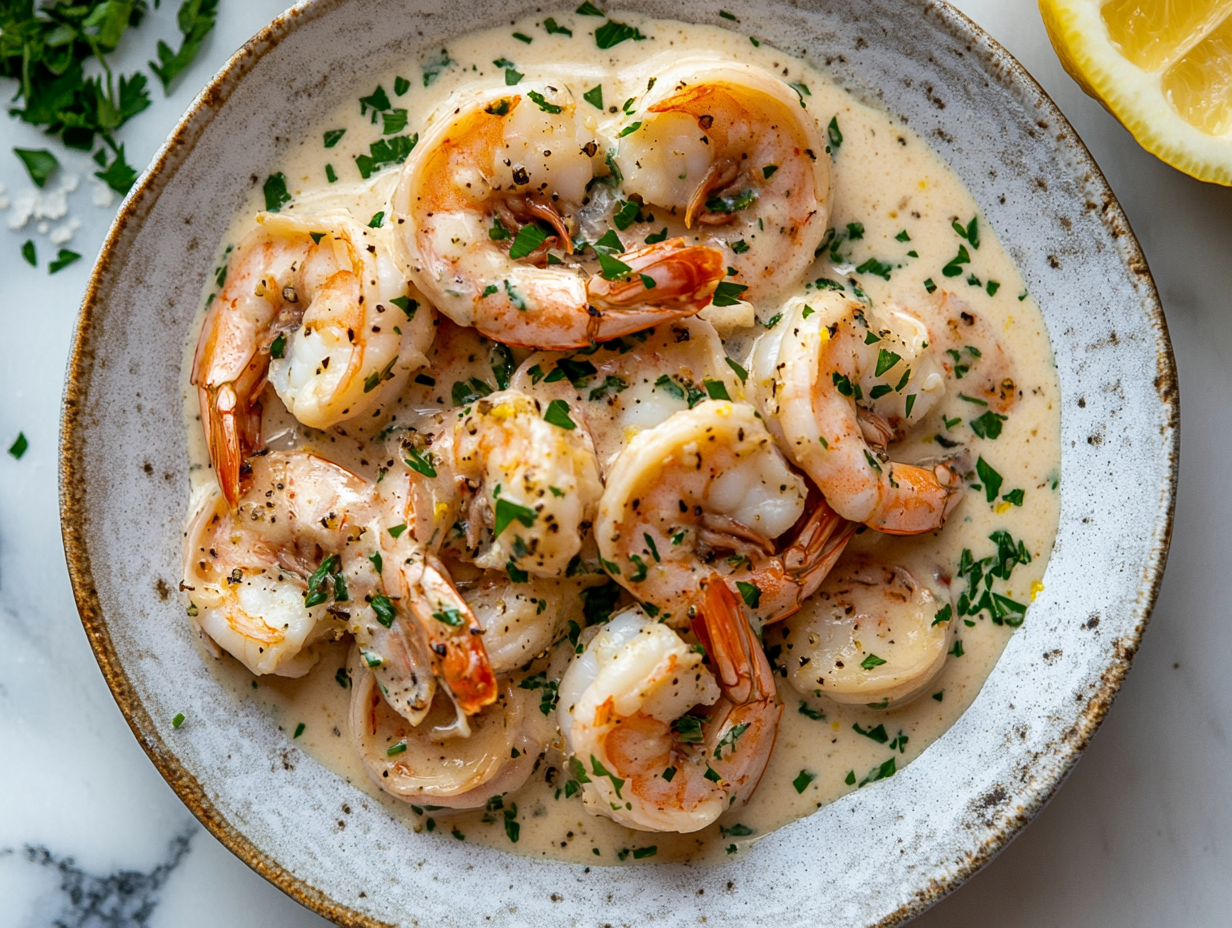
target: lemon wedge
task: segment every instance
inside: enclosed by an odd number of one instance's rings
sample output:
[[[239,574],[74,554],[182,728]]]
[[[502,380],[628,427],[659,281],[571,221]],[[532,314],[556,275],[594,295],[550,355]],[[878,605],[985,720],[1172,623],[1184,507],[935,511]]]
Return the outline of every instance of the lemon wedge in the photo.
[[[1232,186],[1232,0],[1039,0],[1040,9],[1049,37],[1066,71],[1090,95],[1101,102],[1147,150],[1174,167],[1200,180]]]

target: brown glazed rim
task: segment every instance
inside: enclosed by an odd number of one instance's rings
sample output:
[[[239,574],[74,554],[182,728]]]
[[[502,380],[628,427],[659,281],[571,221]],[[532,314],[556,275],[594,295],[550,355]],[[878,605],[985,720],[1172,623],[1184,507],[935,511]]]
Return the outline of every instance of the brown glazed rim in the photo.
[[[388,926],[335,900],[281,866],[222,815],[198,780],[188,772],[162,738],[124,670],[109,633],[93,579],[87,543],[88,513],[81,475],[87,427],[88,385],[95,361],[95,317],[104,296],[115,250],[126,233],[153,208],[163,189],[206,126],[255,64],[303,21],[316,18],[346,0],[308,0],[278,16],[235,53],[194,100],[118,211],[91,275],[81,307],[66,375],[61,436],[59,490],[62,533],[68,570],[81,620],[97,661],[114,698],[142,748],[185,805],[216,838],[249,867],[304,906],[342,926]],[[1125,215],[1086,146],[1045,91],[1009,52],[966,16],[942,0],[924,0],[920,15],[937,15],[950,33],[985,47],[984,64],[1001,73],[1001,83],[1025,88],[1034,94],[1034,106],[1046,113],[1100,197],[1104,220],[1128,254],[1127,265],[1143,286],[1145,309],[1156,330],[1157,356],[1156,388],[1172,429],[1168,480],[1164,492],[1166,519],[1149,562],[1145,565],[1133,634],[1122,641],[1079,719],[1063,738],[1063,764],[1051,782],[1041,782],[1016,814],[946,879],[933,882],[900,908],[884,917],[874,928],[892,928],[924,912],[989,862],[1050,800],[1073,767],[1104,718],[1129,669],[1159,592],[1172,533],[1179,457],[1179,392],[1175,363],[1163,311],[1147,263]]]

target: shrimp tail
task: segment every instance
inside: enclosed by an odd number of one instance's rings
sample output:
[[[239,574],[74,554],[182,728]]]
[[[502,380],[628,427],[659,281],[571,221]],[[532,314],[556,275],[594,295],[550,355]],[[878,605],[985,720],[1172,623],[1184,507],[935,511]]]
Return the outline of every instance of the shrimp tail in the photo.
[[[718,573],[701,582],[702,600],[692,624],[693,630],[705,649],[724,695],[731,701],[738,704],[776,698],[776,690],[771,669],[753,632],[733,594]]]
[[[891,465],[891,491],[884,494],[878,506],[865,523],[874,530],[893,535],[913,535],[938,530],[962,497],[962,483],[960,473],[948,463],[938,464],[931,468],[896,463]]]
[[[459,708],[467,715],[473,715],[496,700],[498,693],[495,677],[482,638],[483,630],[472,610],[453,584],[443,566],[431,555],[425,557],[419,582],[410,584],[412,612],[427,635],[429,646],[437,658],[440,678],[445,683]]]
[[[709,246],[686,245],[683,238],[675,238],[620,255],[619,260],[630,268],[626,276],[613,280],[596,277],[586,281],[587,298],[592,307],[592,322],[597,340],[606,340],[697,312],[710,303],[716,288],[727,272],[722,252]]]
[[[732,785],[732,800],[747,801],[756,788],[772,754],[783,709],[779,700],[770,663],[733,595],[720,576],[716,574],[702,582],[702,602],[692,627],[706,650],[722,691],[720,699],[711,707],[703,734],[706,755],[713,758],[713,767],[725,781]]]
[[[809,501],[811,509],[783,555],[784,565],[795,577],[800,587],[798,602],[802,602],[814,593],[837,562],[859,526],[838,515],[816,489],[812,488]],[[786,618],[785,614],[775,618]]]
[[[260,402],[243,403],[233,383],[224,383],[216,387],[199,386],[200,405],[210,459],[215,466],[218,482],[231,509],[236,510],[242,491],[241,483],[247,459],[259,448],[260,439],[262,408]]]

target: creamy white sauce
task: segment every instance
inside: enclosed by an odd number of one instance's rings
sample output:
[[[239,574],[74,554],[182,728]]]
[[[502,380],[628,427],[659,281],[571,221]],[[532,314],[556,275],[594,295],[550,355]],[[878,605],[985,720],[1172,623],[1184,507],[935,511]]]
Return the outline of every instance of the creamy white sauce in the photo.
[[[595,119],[619,130],[623,100],[641,93],[658,69],[693,54],[751,63],[808,89],[802,100],[823,129],[835,120],[843,139],[834,152],[831,227],[841,232],[837,267],[823,254],[805,280],[825,277],[858,287],[877,308],[901,307],[943,332],[969,370],[965,382],[1010,377],[1017,397],[997,439],[975,437],[968,424],[986,410],[961,398],[965,381],[953,380],[912,436],[891,451],[895,460],[910,462],[945,455],[933,436],[966,444],[972,462],[981,457],[1003,477],[1002,491],[989,503],[983,490],[969,489],[940,534],[900,539],[865,531],[851,543],[849,557],[866,551],[885,563],[909,565],[916,577],[936,588],[931,572],[953,578],[964,548],[977,559],[996,553],[991,533],[1006,530],[1032,555],[995,592],[1025,604],[1035,597],[1053,544],[1059,512],[1059,397],[1054,362],[1041,315],[992,228],[979,223],[978,249],[956,235],[952,223],[968,224],[977,214],[975,203],[950,169],[916,135],[889,116],[855,100],[805,63],[736,32],[621,14],[646,37],[599,51],[591,34],[606,20],[563,12],[552,18],[574,35],[548,34],[540,17],[457,39],[446,50],[451,63],[442,69],[437,47],[392,65],[380,82],[395,109],[407,110],[406,134],[421,133],[454,93],[477,84],[504,85],[507,61],[528,82],[566,83],[577,96],[601,83],[607,111]],[[952,618],[951,653],[924,695],[904,707],[885,710],[802,696],[779,676],[784,712],[773,757],[751,802],[691,835],[639,833],[585,812],[578,797],[565,798],[560,745],[549,750],[525,787],[505,801],[517,803],[520,832],[516,845],[507,834],[504,813],[423,811],[381,793],[361,765],[348,734],[348,691],[335,678],[347,661],[345,642],[319,645],[320,663],[299,681],[267,676],[256,681],[230,656],[210,663],[239,699],[253,699],[290,738],[303,725],[296,743],[432,841],[466,839],[522,854],[606,865],[647,860],[723,861],[757,838],[887,773],[891,759],[899,771],[947,729],[970,705],[1013,632],[982,615]],[[293,199],[283,211],[299,215],[342,206],[362,220],[388,209],[398,170],[392,166],[362,182],[355,161],[384,137],[381,117],[362,115],[357,100],[374,89],[363,85],[319,121],[280,166]],[[434,373],[451,370],[432,387],[410,384],[395,409],[400,424],[451,407],[450,383],[471,375],[491,379],[490,345],[443,322],[431,362]],[[267,390],[264,435],[273,447],[306,446],[371,478],[382,456],[354,426],[319,433],[298,428]],[[201,434],[196,391],[187,384],[197,332],[194,326],[184,356],[184,398],[195,511],[214,482]],[[783,622],[766,630],[765,642],[784,664],[792,660],[795,645]],[[734,330],[720,322],[729,356],[743,360],[759,328]],[[236,217],[219,251],[238,241],[262,205],[260,190]],[[963,354],[967,332],[979,344],[1000,343],[1006,356]],[[970,257],[956,277],[942,274],[961,245]],[[889,280],[861,267],[872,257],[888,265]],[[666,417],[655,414],[645,423],[632,408],[623,421],[640,428]],[[346,129],[334,147],[323,147],[325,132]],[[999,498],[1016,489],[1024,490],[1021,506]],[[946,287],[967,307],[937,300]],[[763,323],[776,310],[758,306]],[[565,663],[558,644],[552,667]]]

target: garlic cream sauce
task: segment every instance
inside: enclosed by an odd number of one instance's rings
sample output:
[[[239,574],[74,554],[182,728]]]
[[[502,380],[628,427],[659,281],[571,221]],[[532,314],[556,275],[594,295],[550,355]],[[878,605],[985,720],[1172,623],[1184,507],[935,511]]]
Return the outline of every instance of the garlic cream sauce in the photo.
[[[798,648],[788,621],[765,629],[767,651],[784,672],[776,678],[785,707],[773,756],[754,798],[701,832],[687,835],[636,832],[584,812],[579,796],[565,796],[568,777],[560,750],[550,748],[527,784],[497,809],[460,813],[405,804],[382,793],[368,777],[348,736],[347,641],[319,645],[320,661],[304,679],[254,678],[228,655],[209,662],[239,699],[253,700],[301,748],[404,821],[428,854],[432,842],[466,840],[521,854],[601,865],[668,860],[723,861],[775,829],[855,790],[893,788],[883,782],[939,738],[971,704],[1013,632],[1015,603],[1028,604],[1040,590],[1059,515],[1059,395],[1055,367],[1043,320],[1013,263],[953,172],[901,121],[856,100],[806,63],[733,31],[614,12],[610,18],[640,35],[600,50],[595,35],[609,17],[560,12],[457,38],[394,63],[380,79],[359,87],[308,131],[299,146],[270,171],[282,174],[290,198],[282,212],[301,215],[343,205],[362,221],[387,221],[399,154],[460,89],[536,80],[563,82],[577,97],[601,84],[604,109],[593,113],[613,138],[627,119],[622,103],[643,92],[656,67],[694,55],[757,64],[793,85],[831,143],[834,235],[805,280],[828,279],[876,307],[900,307],[921,317],[942,339],[955,367],[943,401],[891,455],[900,462],[935,459],[966,446],[971,470],[966,494],[940,533],[901,539],[865,531],[853,540],[845,559],[864,551],[886,564],[909,564],[916,575],[933,568],[951,587],[950,652],[928,691],[902,708],[843,705],[820,695],[801,695],[784,676]],[[316,431],[297,426],[267,388],[263,431],[271,447],[308,447],[375,480],[375,469],[362,428]],[[998,553],[994,532],[1005,532],[1031,558],[990,589],[1012,605],[962,615],[966,588],[963,567]],[[191,515],[213,486],[194,389],[188,383],[198,324],[185,347],[183,388],[193,487]],[[756,326],[736,330],[716,319],[731,357],[746,360],[753,338],[774,321],[775,306],[763,306]],[[1005,384],[1016,397],[1003,419],[963,388],[979,376]],[[416,408],[448,409],[449,382],[434,389],[413,389],[393,411],[404,423]],[[220,246],[219,257],[249,229],[269,190],[257,187]],[[203,301],[219,291],[212,276]],[[995,358],[978,345],[1000,344]]]

